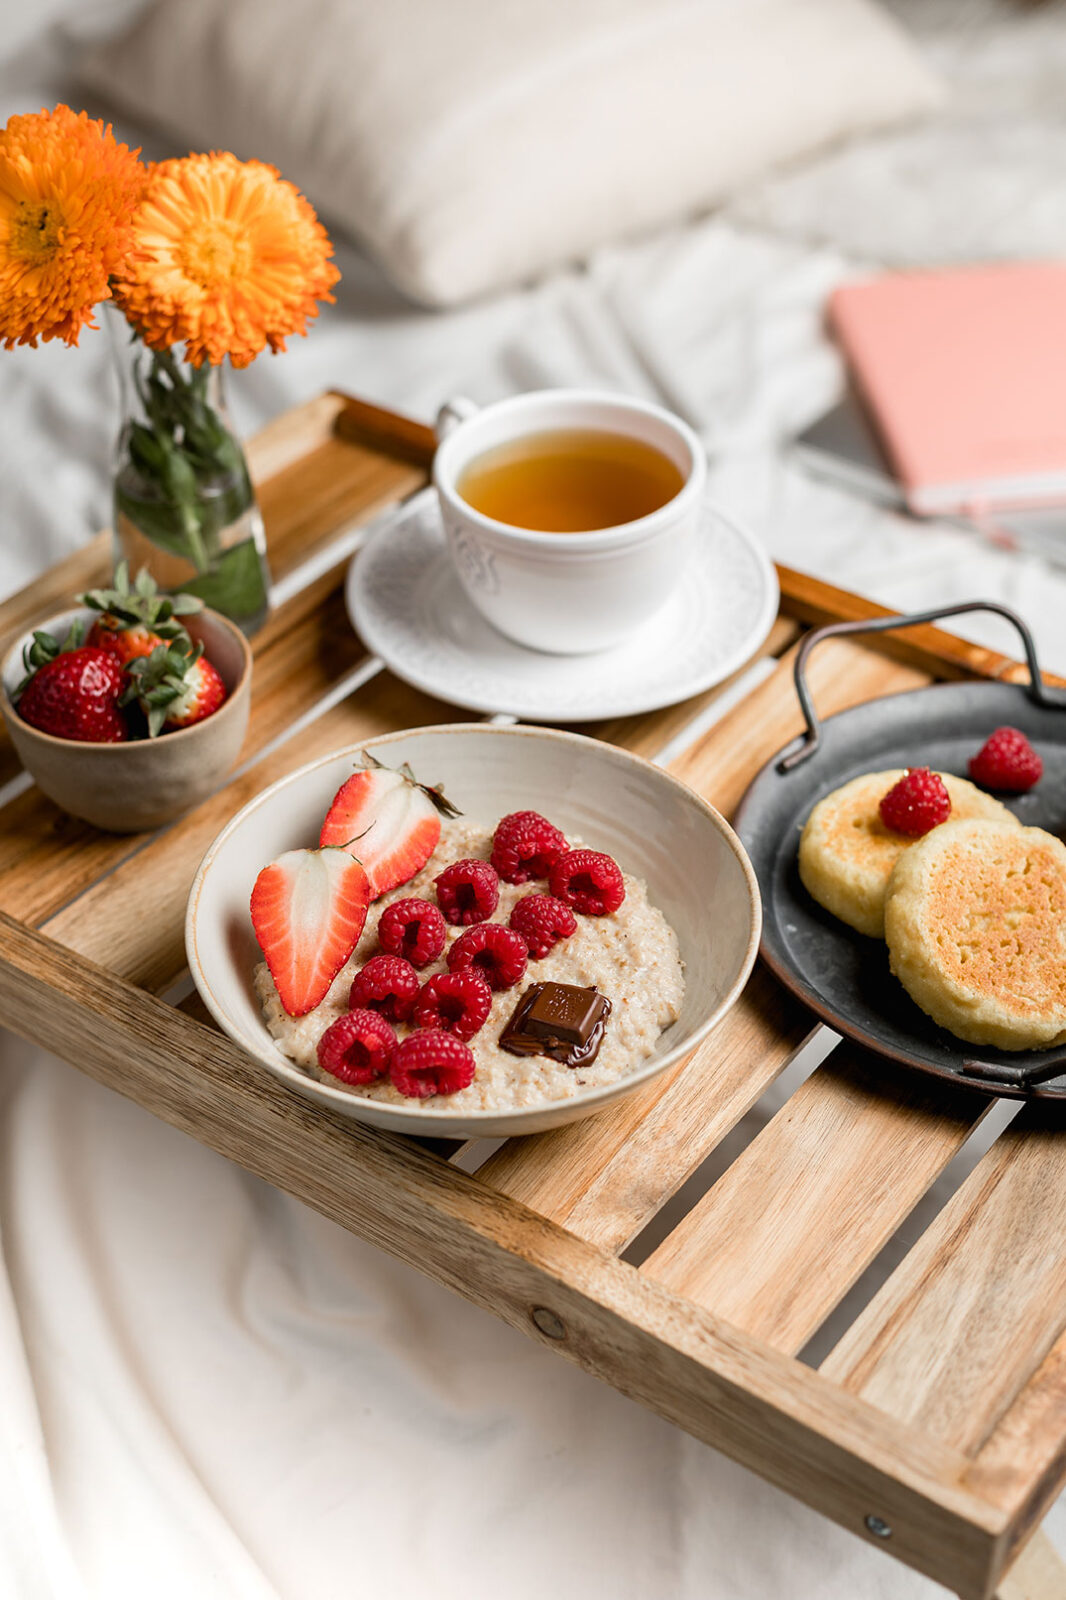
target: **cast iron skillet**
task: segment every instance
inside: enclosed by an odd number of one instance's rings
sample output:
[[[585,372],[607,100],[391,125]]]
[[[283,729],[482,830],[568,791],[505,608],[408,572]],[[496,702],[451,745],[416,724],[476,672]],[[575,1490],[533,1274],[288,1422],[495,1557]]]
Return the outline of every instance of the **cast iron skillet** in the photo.
[[[1028,795],[1002,798],[1021,821],[1066,838],[1066,693],[1043,684],[1030,631],[1016,614],[995,602],[973,602],[906,616],[835,624],[811,632],[800,647],[795,668],[797,694],[807,722],[807,733],[773,757],[749,786],[734,822],[754,864],[765,904],[761,955],[780,980],[832,1028],[887,1058],[942,1077],[962,1078],[1006,1096],[1066,1098],[1066,1048],[1014,1053],[967,1045],[936,1025],[913,1002],[890,973],[886,945],[855,932],[823,910],[805,891],[798,876],[797,851],[801,829],[815,802],[850,779],[867,771],[923,765],[967,777],[967,762],[996,727],[1008,724],[1023,730],[1043,758],[1044,778]],[[975,610],[992,611],[1011,621],[1022,638],[1031,678],[1025,686],[986,681],[941,684],[869,702],[819,723],[804,672],[811,652],[826,637],[903,628]]]

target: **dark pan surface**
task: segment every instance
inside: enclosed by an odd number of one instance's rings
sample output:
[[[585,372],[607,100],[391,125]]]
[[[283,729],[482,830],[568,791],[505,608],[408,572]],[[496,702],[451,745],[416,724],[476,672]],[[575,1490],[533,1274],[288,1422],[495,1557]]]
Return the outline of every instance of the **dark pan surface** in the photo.
[[[778,756],[760,771],[743,799],[734,824],[755,866],[764,902],[763,957],[781,980],[834,1029],[890,1058],[940,1076],[958,1077],[967,1058],[1019,1067],[1066,1058],[1066,1046],[1047,1052],[1004,1052],[963,1043],[939,1028],[916,1006],[890,972],[885,944],[859,935],[823,910],[805,891],[798,876],[797,849],[803,825],[815,802],[853,777],[874,770],[921,765],[967,777],[967,762],[994,729],[1007,723],[1024,731],[1044,760],[1044,777],[1032,792],[1018,797],[999,796],[1025,825],[1039,826],[1066,840],[1066,711],[1036,706],[1021,686],[969,682],[938,685],[860,705],[823,722],[823,745],[813,757],[784,776],[777,771]],[[1030,1087],[984,1084],[991,1092],[1018,1097],[1066,1098],[1066,1067],[1061,1075]]]

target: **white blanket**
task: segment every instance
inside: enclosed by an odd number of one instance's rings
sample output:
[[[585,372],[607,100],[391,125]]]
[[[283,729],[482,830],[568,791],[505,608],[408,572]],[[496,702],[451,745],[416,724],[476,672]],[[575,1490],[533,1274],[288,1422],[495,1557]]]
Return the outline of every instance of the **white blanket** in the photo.
[[[0,1596],[16,1600],[348,1600],[499,1593],[511,1600],[914,1600],[943,1593],[493,1320],[182,1137],[38,1050],[4,1039],[0,1080]],[[987,3],[899,0],[960,88],[954,120],[838,155],[743,198],[729,214],[597,258],[588,269],[447,317],[409,310],[346,250],[340,304],[282,359],[263,359],[230,387],[244,429],[333,383],[428,416],[449,392],[482,398],[538,384],[595,381],[665,398],[700,428],[711,455],[715,492],[763,535],[775,556],[905,608],[982,593],[1010,600],[1033,620],[1048,663],[1066,671],[1063,576],[947,529],[918,527],[809,480],[788,461],[782,442],[836,397],[840,368],[819,327],[823,294],[860,256],[887,257],[900,238],[916,260],[946,254],[947,196],[967,187],[982,198],[963,248],[983,252],[1012,219],[1022,248],[1066,248],[1061,202],[1061,113],[1034,91],[1028,123],[1004,106],[1062,44],[1063,22]],[[4,430],[0,591],[15,588],[103,523],[115,401],[103,337],[87,335],[79,352],[50,347],[0,356]],[[62,45],[49,39],[9,65],[0,86],[0,117],[59,97]],[[984,155],[1009,116],[1013,135],[973,180],[974,152]],[[878,182],[891,186],[899,211],[889,219],[868,197]],[[746,1121],[749,1134],[779,1103],[779,1090]],[[896,1260],[920,1226],[916,1218],[887,1254]],[[1058,1507],[1049,1526],[1066,1546],[1066,1517]],[[906,173],[931,169],[922,190],[909,189]],[[997,625],[973,633],[1009,646]]]

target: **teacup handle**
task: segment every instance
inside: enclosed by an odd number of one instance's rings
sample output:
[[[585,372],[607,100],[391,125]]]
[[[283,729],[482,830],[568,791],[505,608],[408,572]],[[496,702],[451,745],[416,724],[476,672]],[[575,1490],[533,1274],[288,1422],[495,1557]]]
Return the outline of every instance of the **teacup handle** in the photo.
[[[476,403],[464,396],[455,396],[444,403],[437,412],[435,430],[438,443],[442,442],[453,429],[477,413],[480,408]]]

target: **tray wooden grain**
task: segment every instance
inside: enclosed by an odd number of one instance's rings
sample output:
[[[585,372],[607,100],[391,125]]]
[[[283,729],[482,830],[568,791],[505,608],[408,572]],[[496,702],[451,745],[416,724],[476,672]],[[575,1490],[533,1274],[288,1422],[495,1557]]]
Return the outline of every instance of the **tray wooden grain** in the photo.
[[[991,1101],[973,1089],[912,1078],[839,1044],[649,1251],[638,1238],[784,1069],[815,1023],[761,968],[732,1014],[680,1068],[591,1120],[501,1146],[471,1175],[454,1163],[455,1150],[364,1129],[292,1097],[213,1027],[195,997],[168,1004],[185,974],[181,916],[200,854],[228,817],[262,786],[320,753],[392,729],[454,719],[452,707],[403,686],[362,650],[343,613],[342,578],[361,523],[423,484],[434,441],[422,424],[332,393],[275,421],[251,446],[275,575],[287,596],[254,642],[253,712],[241,762],[222,791],[159,834],[115,839],[66,817],[19,777],[9,744],[0,749],[0,1009],[6,1025],[491,1311],[968,1600],[1049,1600],[1066,1595],[1066,1570],[1036,1527],[1066,1475],[1066,1109],[1052,1102],[1023,1107],[816,1369],[797,1358],[985,1117]],[[756,769],[801,727],[790,676],[797,639],[807,625],[885,612],[856,596],[781,568],[782,612],[760,656],[729,685],[662,712],[616,720],[584,731],[656,758],[729,814]],[[929,627],[862,645],[832,640],[812,660],[812,688],[825,713],[944,677],[1022,675],[1011,660]],[[103,536],[0,607],[0,636],[25,628],[107,573],[109,549]],[[152,918],[131,918],[130,907],[150,896]]]

